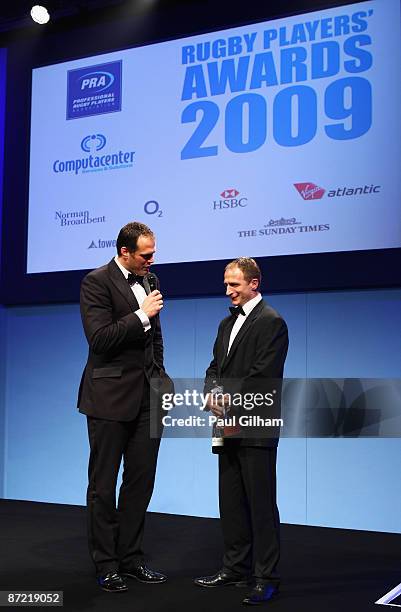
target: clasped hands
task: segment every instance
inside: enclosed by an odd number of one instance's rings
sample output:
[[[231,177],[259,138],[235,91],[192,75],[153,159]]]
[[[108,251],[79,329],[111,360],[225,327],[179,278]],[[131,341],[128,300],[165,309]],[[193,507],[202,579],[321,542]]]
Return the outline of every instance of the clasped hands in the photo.
[[[216,394],[208,393],[207,398],[206,406],[215,416],[220,417],[224,417],[226,412],[230,406],[231,398],[230,394],[226,394],[220,393]]]

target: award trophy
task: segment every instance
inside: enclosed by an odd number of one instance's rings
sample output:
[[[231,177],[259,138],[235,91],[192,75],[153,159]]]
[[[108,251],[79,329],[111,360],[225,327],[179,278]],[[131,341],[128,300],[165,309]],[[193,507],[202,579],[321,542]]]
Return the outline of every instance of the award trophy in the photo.
[[[235,421],[236,417],[232,414],[231,419],[227,419],[227,414],[230,413],[230,407],[225,408],[224,405],[222,408],[223,412],[222,416],[213,424],[212,433],[212,453],[220,453],[224,445],[224,438],[227,437],[235,436],[240,433],[241,429],[239,425],[237,425]],[[224,391],[222,385],[216,385],[217,381],[213,381],[214,386],[210,392],[212,396],[212,403],[214,400],[214,396],[217,405],[217,397],[219,394],[222,398]]]
[[[224,428],[217,424],[217,421],[213,423],[212,430],[212,452],[217,453],[221,450],[224,445]],[[214,397],[216,397],[216,403],[218,395],[223,395],[223,387],[217,384],[210,392],[212,396],[212,402]],[[223,416],[218,420],[225,419],[225,410],[223,407]],[[215,383],[217,381],[212,381]]]

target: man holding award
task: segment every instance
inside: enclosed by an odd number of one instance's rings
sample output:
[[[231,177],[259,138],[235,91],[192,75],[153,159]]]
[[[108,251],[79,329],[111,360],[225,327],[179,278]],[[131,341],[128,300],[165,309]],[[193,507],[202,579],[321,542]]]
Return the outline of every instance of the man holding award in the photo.
[[[246,432],[244,427],[239,435],[236,427],[224,429],[223,445],[219,447],[219,504],[225,551],[222,568],[214,575],[195,579],[195,584],[202,587],[214,587],[252,584],[252,589],[242,602],[251,605],[268,602],[279,591],[279,577],[277,571],[280,551],[279,530],[279,516],[276,500],[276,461],[278,438],[276,430],[270,430],[270,434],[255,427]],[[247,410],[245,401],[237,408],[232,402],[233,395],[249,399],[254,397],[258,408],[258,416],[271,416],[267,401],[264,407],[255,399],[272,398],[277,391],[273,386],[281,381],[288,347],[287,326],[279,314],[264,302],[259,291],[261,274],[257,263],[252,258],[241,257],[226,265],[224,279],[226,294],[232,301],[231,314],[220,323],[213,351],[213,358],[206,373],[205,391],[210,392],[209,408],[215,416],[222,418],[225,414],[240,416]],[[274,411],[279,410],[279,391]]]

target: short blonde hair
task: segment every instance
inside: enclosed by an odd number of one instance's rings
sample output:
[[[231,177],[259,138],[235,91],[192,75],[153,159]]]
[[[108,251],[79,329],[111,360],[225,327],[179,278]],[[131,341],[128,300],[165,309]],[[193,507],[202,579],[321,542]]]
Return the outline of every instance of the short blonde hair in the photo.
[[[261,273],[260,269],[258,265],[254,259],[249,257],[240,257],[226,264],[225,270],[235,267],[238,267],[243,273],[244,279],[249,282],[255,278],[258,280],[258,287],[261,283]]]

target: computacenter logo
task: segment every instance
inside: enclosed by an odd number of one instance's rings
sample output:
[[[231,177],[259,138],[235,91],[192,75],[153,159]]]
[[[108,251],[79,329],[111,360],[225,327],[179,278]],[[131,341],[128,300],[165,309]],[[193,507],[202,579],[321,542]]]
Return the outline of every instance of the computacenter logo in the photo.
[[[106,139],[104,135],[100,134],[95,134],[84,137],[81,143],[81,149],[87,153],[91,153],[102,150],[106,144]]]
[[[54,173],[59,174],[66,174],[71,173],[76,175],[86,173],[101,172],[119,169],[127,169],[132,168],[134,161],[135,151],[125,151],[121,150],[98,155],[97,153],[104,150],[108,141],[103,134],[92,134],[84,137],[81,141],[80,146],[83,151],[89,155],[73,159],[63,160],[56,159],[53,163],[52,168]]]

